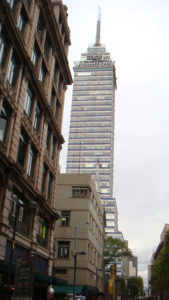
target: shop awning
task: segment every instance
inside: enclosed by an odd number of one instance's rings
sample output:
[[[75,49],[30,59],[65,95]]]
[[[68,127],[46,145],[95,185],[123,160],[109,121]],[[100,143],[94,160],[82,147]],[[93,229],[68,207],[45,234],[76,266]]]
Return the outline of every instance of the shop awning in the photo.
[[[35,273],[35,277],[34,275],[35,280],[46,283],[51,284],[60,285],[58,286],[62,285],[66,285],[65,286],[67,285],[67,281],[51,276],[45,274],[39,273]]]
[[[64,286],[53,285],[54,293],[57,294],[73,294],[73,285],[68,285],[66,286],[62,285]],[[83,285],[77,285],[76,288],[76,294],[78,295],[82,294],[82,290],[83,290],[85,286]]]

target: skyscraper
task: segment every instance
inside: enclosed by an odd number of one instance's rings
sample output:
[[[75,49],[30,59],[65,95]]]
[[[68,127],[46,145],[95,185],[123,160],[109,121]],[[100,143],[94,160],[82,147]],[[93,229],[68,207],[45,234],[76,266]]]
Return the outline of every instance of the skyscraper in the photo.
[[[88,47],[87,52],[81,55],[80,61],[76,62],[74,68],[74,79],[70,128],[67,163],[67,173],[82,173],[91,174],[94,178],[101,197],[101,202],[105,207],[107,224],[106,228],[106,232],[110,234],[117,230],[117,211],[116,202],[113,196],[113,172],[114,150],[114,120],[116,80],[115,68],[114,61],[111,60],[110,53],[107,52],[105,46],[101,44],[100,39],[101,19],[99,11],[99,15],[97,23],[96,38],[94,45]]]

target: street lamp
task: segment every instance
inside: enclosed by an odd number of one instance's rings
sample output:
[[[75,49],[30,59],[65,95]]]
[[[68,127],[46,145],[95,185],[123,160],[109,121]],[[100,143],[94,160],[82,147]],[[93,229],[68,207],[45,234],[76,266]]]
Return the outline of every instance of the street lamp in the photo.
[[[10,292],[10,285],[12,269],[13,259],[14,252],[15,246],[15,239],[17,227],[17,223],[19,215],[19,211],[20,207],[24,207],[26,209],[35,209],[37,207],[37,203],[35,201],[31,201],[27,203],[23,203],[21,200],[17,200],[16,203],[16,211],[13,226],[12,244],[9,260],[9,268],[8,275],[7,290],[7,294],[6,299],[9,300]]]
[[[89,224],[88,220],[87,222],[82,223],[78,226],[75,226],[74,244],[74,251],[73,255],[74,259],[74,275],[73,290],[73,299],[75,300],[76,298],[76,273],[77,261],[77,257],[78,253],[80,255],[86,255],[86,252],[82,251],[78,252],[77,249],[77,238],[78,230],[85,226],[85,225]]]
[[[95,297],[96,299],[97,289],[97,272],[99,271],[103,271],[105,269],[103,268],[96,268],[96,279],[95,292]]]

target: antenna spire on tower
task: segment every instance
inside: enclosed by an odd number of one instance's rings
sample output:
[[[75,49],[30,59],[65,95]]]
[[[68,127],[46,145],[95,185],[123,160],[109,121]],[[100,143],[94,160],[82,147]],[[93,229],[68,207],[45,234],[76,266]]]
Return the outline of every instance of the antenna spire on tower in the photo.
[[[95,46],[100,46],[100,38],[101,24],[101,10],[99,6],[98,11],[98,17],[97,24],[96,35],[96,39]]]

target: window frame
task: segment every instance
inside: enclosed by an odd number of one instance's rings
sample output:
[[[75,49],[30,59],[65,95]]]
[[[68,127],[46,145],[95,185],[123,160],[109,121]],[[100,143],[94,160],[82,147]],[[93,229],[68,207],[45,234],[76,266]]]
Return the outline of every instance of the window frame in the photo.
[[[67,259],[69,258],[70,246],[70,242],[68,241],[58,241],[58,258],[63,259]]]
[[[70,226],[70,223],[71,211],[64,210],[62,211],[61,212],[61,226],[66,227]]]
[[[13,86],[14,89],[17,80],[19,68],[19,61],[17,56],[13,50],[13,52],[11,58],[10,65],[9,63],[8,75],[8,79],[9,83]]]
[[[31,117],[33,102],[33,97],[34,99],[33,93],[30,87],[28,86],[30,85],[28,85],[25,97],[25,100],[24,109],[26,113],[29,118]]]
[[[0,123],[2,122],[3,124],[2,119],[5,120],[6,120],[6,125],[4,121],[4,128],[1,128],[0,126],[0,141],[3,143],[5,143],[9,127],[9,125],[11,117],[11,110],[6,100],[4,99],[1,107],[0,116]],[[2,139],[1,137],[2,135]]]
[[[32,145],[31,145],[29,153],[28,167],[27,172],[28,176],[29,176],[33,179],[34,177],[35,169],[37,158],[37,152],[34,146]]]
[[[24,168],[25,163],[26,155],[28,147],[28,137],[24,130],[23,129],[22,127],[21,130],[19,138],[18,149],[17,156],[17,160]],[[20,154],[23,157],[19,158]],[[23,149],[20,148],[25,148]]]

